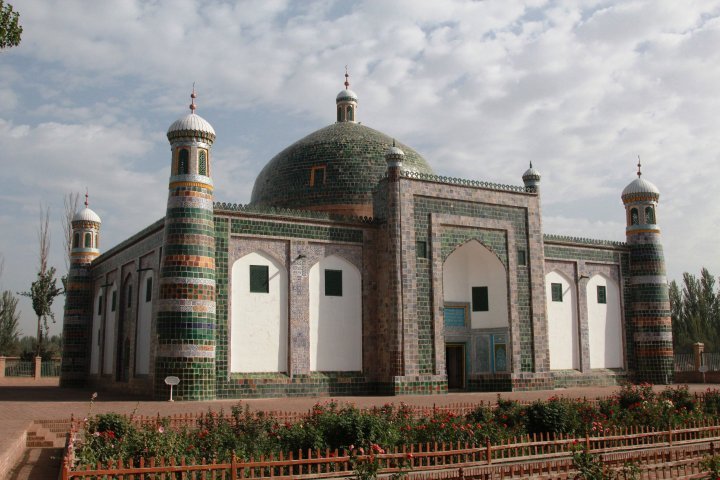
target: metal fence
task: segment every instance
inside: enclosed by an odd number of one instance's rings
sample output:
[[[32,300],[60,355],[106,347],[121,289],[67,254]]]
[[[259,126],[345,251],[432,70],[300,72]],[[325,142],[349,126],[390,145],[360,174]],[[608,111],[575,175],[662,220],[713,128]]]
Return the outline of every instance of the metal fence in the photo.
[[[34,377],[35,373],[35,361],[23,361],[18,357],[5,357],[5,366],[4,377]],[[61,361],[59,358],[41,362],[41,377],[60,377]]]
[[[675,353],[674,358],[675,372],[693,372],[697,371],[695,366],[694,353]],[[701,364],[708,367],[707,372],[716,372],[720,371],[720,353],[716,352],[703,352],[701,355]]]

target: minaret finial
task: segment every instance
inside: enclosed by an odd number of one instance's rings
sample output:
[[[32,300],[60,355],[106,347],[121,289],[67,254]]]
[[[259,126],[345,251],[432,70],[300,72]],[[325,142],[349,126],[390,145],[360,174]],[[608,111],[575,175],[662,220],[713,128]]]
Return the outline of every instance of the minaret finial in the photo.
[[[638,157],[638,165],[637,163],[638,169],[637,174],[638,178],[640,178],[642,174],[641,171],[641,162],[639,154]]]
[[[197,107],[196,107],[195,103],[195,99],[197,96],[195,92],[195,82],[193,82],[193,86],[191,96],[191,103],[189,107],[192,113],[194,114]]]
[[[87,187],[86,186],[85,200],[84,204],[87,209],[89,206],[89,196]]]
[[[346,64],[345,69],[345,81],[344,83],[346,90],[349,89],[350,84],[349,82],[349,78],[348,67]]]
[[[531,169],[533,168],[532,161],[530,161],[529,164],[529,168]]]

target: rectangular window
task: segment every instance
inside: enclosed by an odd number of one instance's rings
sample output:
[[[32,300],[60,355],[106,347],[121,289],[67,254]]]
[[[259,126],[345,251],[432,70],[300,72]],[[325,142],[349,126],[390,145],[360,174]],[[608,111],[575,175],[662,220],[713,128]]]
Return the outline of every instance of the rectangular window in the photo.
[[[416,254],[417,258],[427,258],[427,243],[424,241],[416,241]]]
[[[152,299],[152,279],[151,277],[146,279],[146,283],[145,300],[146,302],[150,302]]]
[[[606,286],[602,286],[598,285],[597,288],[597,303],[601,304],[605,304],[607,303],[606,292]]]
[[[517,252],[517,262],[519,266],[526,266],[527,264],[526,251],[523,249],[518,249]]]
[[[325,269],[325,296],[342,296],[343,285],[342,282],[342,270],[333,270]]]
[[[320,185],[324,185],[326,182],[326,166],[317,166],[311,167],[310,178],[310,186],[315,187]]]
[[[250,293],[269,293],[269,267],[265,265],[250,265]]]
[[[112,293],[111,302],[111,310],[113,313],[116,309],[117,295],[117,291],[113,291]]]
[[[128,285],[127,292],[127,306],[129,309],[132,305],[132,285]]]
[[[551,283],[551,298],[553,302],[562,302],[563,300],[562,284],[558,283]]]
[[[472,311],[489,311],[489,307],[488,286],[482,286],[480,287],[472,287]]]
[[[101,294],[98,298],[98,302],[97,313],[99,315],[103,314],[102,313],[103,298]]]

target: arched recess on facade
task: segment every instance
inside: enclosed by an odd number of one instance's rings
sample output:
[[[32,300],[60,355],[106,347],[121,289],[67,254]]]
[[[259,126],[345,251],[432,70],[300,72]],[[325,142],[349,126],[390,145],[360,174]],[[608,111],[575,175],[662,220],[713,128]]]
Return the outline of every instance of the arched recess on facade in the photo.
[[[90,374],[100,374],[100,340],[103,312],[104,312],[105,304],[102,293],[103,289],[98,287],[94,296],[93,306],[92,323],[90,357]]]
[[[129,378],[130,356],[130,333],[132,323],[133,285],[133,279],[131,274],[127,274],[123,280],[118,301],[117,329],[115,350],[116,354],[115,365],[115,375],[116,381],[127,382]]]
[[[623,368],[623,331],[620,300],[620,290],[617,282],[603,274],[595,274],[588,280],[586,294],[587,294],[589,351],[590,368]]]
[[[546,275],[546,296],[550,366],[550,370],[580,369],[580,344],[576,290],[574,282],[565,274],[557,270],[553,270]]]
[[[154,292],[154,273],[151,269],[140,272],[137,305],[138,310],[137,319],[135,354],[135,367],[134,371],[135,375],[145,375],[149,374],[150,364],[151,330],[152,310],[152,303]]]
[[[234,262],[231,269],[230,365],[230,372],[287,372],[288,358],[288,275],[281,263],[265,252],[257,251],[247,254]]]
[[[331,255],[322,259],[311,267],[309,273],[309,332],[310,360],[309,365],[311,371],[362,371],[362,276],[360,270],[347,260],[337,255]]]
[[[471,240],[456,248],[445,260],[443,266],[443,299],[445,304],[452,303],[464,303],[469,305],[469,326],[474,329],[483,328],[497,328],[509,326],[508,295],[508,283],[507,272],[502,262],[495,253],[476,240]]]
[[[118,298],[118,289],[116,283],[113,283],[106,288],[107,297],[105,306],[104,333],[102,350],[103,364],[102,373],[105,375],[112,375],[114,362],[117,320]]]

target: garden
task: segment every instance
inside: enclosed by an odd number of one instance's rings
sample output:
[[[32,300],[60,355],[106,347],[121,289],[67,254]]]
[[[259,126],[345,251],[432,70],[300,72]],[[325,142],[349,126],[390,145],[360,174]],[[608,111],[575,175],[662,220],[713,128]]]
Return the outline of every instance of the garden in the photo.
[[[228,413],[211,411],[198,417],[193,425],[175,426],[166,418],[160,417],[153,422],[140,422],[135,418],[113,414],[91,415],[83,422],[72,446],[75,467],[112,463],[116,465],[145,464],[156,459],[182,458],[186,464],[217,463],[264,458],[288,458],[291,452],[316,451],[326,456],[341,455],[347,457],[355,471],[380,467],[376,462],[369,462],[368,457],[387,452],[420,452],[439,445],[456,446],[502,444],[518,438],[538,439],[603,437],[613,432],[634,431],[667,431],[701,423],[717,425],[720,418],[720,390],[709,390],[701,395],[690,394],[686,387],[667,388],[658,394],[647,384],[625,386],[614,396],[597,400],[557,398],[525,404],[498,398],[496,405],[480,405],[463,413],[440,409],[419,415],[414,407],[403,404],[361,409],[349,404],[339,404],[333,401],[317,404],[308,412],[291,421],[283,420],[271,414],[253,412],[239,404]],[[401,472],[410,462],[412,454],[394,457],[392,467]],[[373,479],[374,471],[364,477]]]

